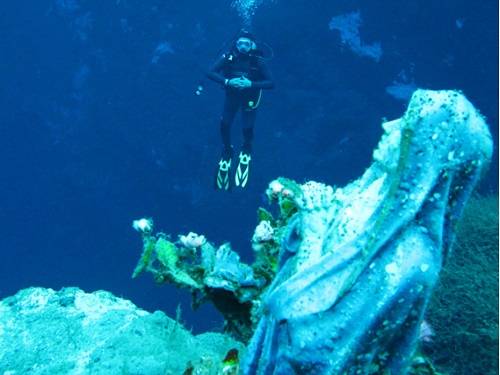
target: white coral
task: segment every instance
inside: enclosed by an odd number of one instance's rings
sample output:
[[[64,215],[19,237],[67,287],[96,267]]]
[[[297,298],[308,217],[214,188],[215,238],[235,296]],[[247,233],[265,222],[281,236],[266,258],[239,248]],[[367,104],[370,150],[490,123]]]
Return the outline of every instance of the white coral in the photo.
[[[282,191],[284,187],[282,183],[277,180],[273,180],[269,185],[269,186],[267,191],[268,195],[275,197],[279,195]]]
[[[142,233],[149,233],[152,231],[153,227],[153,223],[152,219],[151,219],[142,218],[138,220],[134,220],[132,225],[134,229]]]
[[[258,225],[255,229],[254,234],[252,238],[252,242],[256,243],[269,241],[273,239],[274,231],[269,221],[263,220]]]
[[[206,240],[205,236],[196,234],[197,233],[191,232],[186,235],[182,235],[178,237],[183,246],[189,249],[195,249],[200,247],[204,244],[205,244]]]

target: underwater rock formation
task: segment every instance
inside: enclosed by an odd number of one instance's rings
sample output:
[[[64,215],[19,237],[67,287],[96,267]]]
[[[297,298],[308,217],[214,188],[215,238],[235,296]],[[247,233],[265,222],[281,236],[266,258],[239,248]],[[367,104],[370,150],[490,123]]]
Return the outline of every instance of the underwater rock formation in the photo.
[[[125,374],[170,375],[189,374],[196,368],[196,374],[216,374],[229,367],[222,362],[226,353],[242,349],[242,345],[221,334],[209,333],[193,336],[178,323],[161,312],[150,313],[138,308],[129,301],[113,296],[110,292],[101,291],[86,293],[77,288],[65,288],[58,291],[41,288],[30,288],[19,291],[16,295],[0,300],[0,373],[6,374]]]
[[[292,190],[270,186],[271,194],[280,199],[285,194],[292,199],[298,209],[288,223],[286,236],[281,242],[278,273],[261,298],[261,317],[251,341],[243,365],[243,374],[405,374],[411,365],[424,312],[443,263],[451,251],[454,228],[471,193],[491,158],[492,150],[491,136],[483,118],[460,92],[416,90],[403,117],[383,124],[385,133],[373,155],[373,163],[360,178],[343,188],[336,189],[319,183],[310,182]]]

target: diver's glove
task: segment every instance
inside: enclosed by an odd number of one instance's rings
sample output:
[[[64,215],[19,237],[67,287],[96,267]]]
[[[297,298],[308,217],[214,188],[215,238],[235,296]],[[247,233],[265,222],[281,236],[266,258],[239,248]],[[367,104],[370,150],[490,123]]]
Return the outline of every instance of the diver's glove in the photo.
[[[238,78],[234,78],[229,80],[227,83],[228,86],[239,89],[246,89],[251,87],[252,85],[252,83],[248,78],[244,77],[240,77]]]

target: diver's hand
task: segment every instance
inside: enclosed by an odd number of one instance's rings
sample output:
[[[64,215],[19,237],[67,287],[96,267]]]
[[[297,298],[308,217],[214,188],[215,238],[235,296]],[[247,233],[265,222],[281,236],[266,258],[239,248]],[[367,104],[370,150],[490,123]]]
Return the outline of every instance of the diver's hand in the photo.
[[[230,80],[229,79],[228,86],[239,89],[246,89],[251,87],[251,81],[245,77],[240,77],[242,78],[234,78]]]
[[[234,79],[225,80],[227,81],[226,86],[234,88],[236,88],[237,82],[238,79],[236,78],[232,78]]]
[[[241,77],[240,79],[239,77],[238,86],[239,84],[238,88],[242,89],[246,89],[251,87],[252,86],[252,82],[247,78],[245,77]]]

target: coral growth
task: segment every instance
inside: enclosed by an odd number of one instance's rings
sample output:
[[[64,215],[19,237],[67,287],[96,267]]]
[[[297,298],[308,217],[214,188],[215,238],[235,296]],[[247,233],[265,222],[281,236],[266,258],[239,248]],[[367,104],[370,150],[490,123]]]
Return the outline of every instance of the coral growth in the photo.
[[[242,263],[239,256],[228,243],[216,247],[203,236],[192,232],[178,236],[178,241],[173,242],[164,232],[154,233],[152,219],[144,219],[134,220],[133,227],[141,234],[143,242],[143,252],[132,275],[133,279],[145,271],[151,273],[157,283],[170,283],[192,292],[194,309],[204,302],[210,301],[222,314],[225,320],[225,331],[240,340],[247,341],[253,333],[254,328],[261,315],[260,304],[261,296],[276,274],[278,267],[277,260],[281,242],[286,234],[288,222],[298,210],[294,197],[301,197],[302,187],[291,180],[280,178],[272,183],[268,192],[269,200],[278,202],[279,208],[278,218],[274,218],[272,214],[263,208],[258,208],[258,223],[252,241],[255,258],[254,264],[249,265]],[[278,183],[281,187],[276,194],[271,191]]]
[[[217,248],[206,240],[204,236],[192,232],[187,235],[180,235],[178,241],[173,242],[168,235],[161,233],[153,233],[151,224],[148,231],[138,230],[142,233],[143,245],[143,251],[132,276],[134,278],[145,272],[152,273],[156,283],[170,283],[190,291],[193,297],[193,307],[197,308],[202,302],[211,301],[224,317],[225,321],[225,331],[241,340],[248,340],[253,332],[253,322],[259,319],[251,314],[259,310],[253,308],[257,302],[262,291],[275,274],[276,267],[270,266],[272,262],[268,251],[279,245],[271,238],[260,242],[263,246],[257,252],[257,261],[252,267],[241,262],[238,254],[232,250],[229,244],[223,244]],[[263,230],[274,230],[269,226]],[[137,219],[134,223],[142,221]]]

